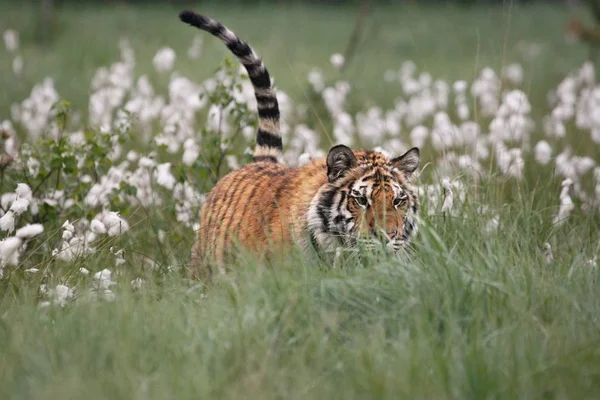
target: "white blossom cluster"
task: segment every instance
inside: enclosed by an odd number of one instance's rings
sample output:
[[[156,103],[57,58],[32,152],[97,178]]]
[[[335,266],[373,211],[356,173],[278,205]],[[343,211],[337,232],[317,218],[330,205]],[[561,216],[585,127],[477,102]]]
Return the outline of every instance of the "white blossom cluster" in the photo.
[[[0,230],[11,234],[15,231],[17,218],[29,209],[33,215],[37,212],[37,204],[33,201],[32,192],[27,184],[19,183],[14,193],[7,193],[2,195],[1,204]],[[9,236],[0,241],[0,279],[3,275],[4,266],[18,266],[21,255],[27,248],[27,240],[36,236],[44,232],[44,227],[40,224],[26,224],[16,230],[14,236]]]
[[[18,32],[12,29],[8,29],[4,31],[3,36],[4,44],[7,51],[13,58],[12,64],[12,68],[13,72],[16,77],[20,77],[22,75],[24,67],[24,62],[22,56],[18,54],[20,41]]]
[[[470,194],[468,183],[495,176],[507,181],[525,179],[527,162],[546,169],[564,181],[553,223],[562,224],[576,208],[577,201],[583,203],[588,211],[600,208],[600,168],[591,156],[576,154],[564,141],[569,126],[589,135],[590,141],[600,145],[600,88],[589,63],[565,78],[549,96],[551,110],[539,125],[534,122],[530,100],[521,88],[525,78],[522,65],[511,63],[499,73],[489,67],[482,68],[473,81],[446,82],[418,69],[413,62],[407,61],[396,70],[388,70],[382,79],[392,88],[397,87],[398,95],[394,102],[384,107],[370,102],[354,112],[348,105],[354,89],[343,79],[330,81],[317,67],[307,75],[307,84],[319,98],[330,119],[331,132],[322,124],[310,124],[308,105],[293,102],[284,91],[276,90],[281,112],[280,124],[285,148],[283,157],[288,165],[301,165],[326,154],[323,136],[336,143],[374,148],[391,156],[398,156],[413,146],[421,148],[425,159],[431,161],[432,181],[418,183],[427,215],[460,216]],[[81,262],[96,251],[103,240],[120,236],[134,229],[117,209],[104,206],[116,196],[119,203],[134,207],[155,208],[173,205],[177,222],[190,229],[198,229],[198,209],[207,195],[173,170],[180,164],[189,168],[202,159],[208,144],[203,142],[203,131],[219,134],[221,151],[238,139],[247,147],[252,147],[256,128],[252,121],[239,124],[234,119],[241,104],[256,112],[255,92],[242,67],[233,75],[224,69],[200,83],[177,72],[177,53],[168,47],[159,49],[151,61],[152,67],[168,82],[166,88],[152,82],[150,75],[135,76],[136,57],[127,39],[120,41],[120,59],[112,65],[98,68],[92,80],[86,118],[73,121],[63,132],[73,146],[87,147],[85,123],[108,139],[108,157],[112,166],[97,176],[78,174],[77,179],[90,186],[82,200],[69,197],[58,187],[50,192],[34,194],[29,186],[21,184],[0,196],[0,229],[4,235],[0,243],[0,276],[7,266],[17,267],[31,239],[45,232],[41,224],[28,224],[22,217],[26,212],[35,215],[41,205],[63,210],[78,206],[96,211],[93,218],[65,221],[50,249],[54,258],[65,263]],[[19,150],[16,132],[22,132],[29,143],[46,134],[55,138],[59,131],[54,121],[53,106],[60,98],[52,80],[48,78],[33,88],[29,97],[11,107],[11,120],[2,121],[3,150],[8,156],[26,158],[23,168],[34,178],[40,174],[41,160],[30,157],[28,147]],[[94,272],[81,267],[80,274],[91,278],[91,287],[82,290],[62,284],[44,290],[44,306],[55,304],[63,306],[75,298],[94,298],[113,299],[115,282],[110,268]],[[129,150],[122,144],[123,134],[133,127],[150,150]],[[499,211],[482,206],[480,214],[485,216],[484,232],[494,232],[500,224]],[[209,97],[224,87],[230,89],[234,101],[227,105],[209,103]],[[115,246],[110,249],[112,269],[127,265],[124,249]],[[3,36],[6,49],[12,54],[18,50],[18,32],[6,31]],[[186,52],[190,59],[201,58],[203,38],[198,35]],[[237,155],[225,153],[225,164],[232,170],[241,164]],[[334,69],[342,69],[345,61],[341,54],[333,54],[329,60]],[[140,278],[131,281],[132,288],[139,289],[144,281]],[[77,168],[82,169],[86,158],[77,156]],[[157,240],[164,242],[165,231],[161,231]]]

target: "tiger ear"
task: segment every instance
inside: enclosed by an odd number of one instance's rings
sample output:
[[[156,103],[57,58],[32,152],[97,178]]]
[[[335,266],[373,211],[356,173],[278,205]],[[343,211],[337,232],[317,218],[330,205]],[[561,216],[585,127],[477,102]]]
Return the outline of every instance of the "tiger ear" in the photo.
[[[417,147],[413,147],[402,155],[396,158],[392,159],[392,164],[401,171],[409,178],[417,168],[419,164],[420,156],[420,152]]]
[[[327,158],[327,174],[329,183],[333,182],[343,175],[347,171],[357,166],[357,160],[354,154],[350,148],[344,145],[336,145],[330,149]]]

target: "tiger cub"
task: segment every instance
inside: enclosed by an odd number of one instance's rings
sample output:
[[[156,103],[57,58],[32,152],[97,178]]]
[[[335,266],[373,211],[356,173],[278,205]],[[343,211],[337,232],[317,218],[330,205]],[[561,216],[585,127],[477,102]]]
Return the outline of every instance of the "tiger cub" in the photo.
[[[210,277],[214,272],[211,266],[217,266],[220,272],[238,244],[260,256],[272,256],[283,251],[288,245],[297,245],[307,252],[312,245],[319,250],[330,251],[339,246],[356,247],[360,239],[383,244],[389,251],[398,252],[416,232],[416,217],[419,207],[416,188],[409,183],[419,164],[419,148],[413,148],[397,158],[389,158],[379,152],[368,150],[353,150],[342,144],[331,147],[326,158],[318,159],[299,167],[289,167],[279,163],[282,151],[282,139],[280,134],[278,101],[266,67],[250,46],[216,20],[184,10],[179,16],[183,22],[208,32],[222,40],[243,65],[247,71],[254,88],[259,118],[259,124],[253,162],[228,174],[218,181],[209,194],[201,210],[198,238],[192,250],[192,274],[197,277]]]

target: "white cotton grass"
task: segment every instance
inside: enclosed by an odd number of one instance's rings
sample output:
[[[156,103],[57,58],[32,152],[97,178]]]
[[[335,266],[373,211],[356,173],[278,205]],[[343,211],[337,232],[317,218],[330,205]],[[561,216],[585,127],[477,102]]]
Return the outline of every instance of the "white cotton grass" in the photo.
[[[172,190],[176,182],[175,178],[170,171],[171,167],[171,163],[165,163],[157,165],[156,169],[154,173],[157,184],[166,188],[167,189]]]
[[[549,108],[544,117],[534,122],[532,109],[539,110],[539,104],[532,104],[524,89],[526,78],[522,65],[513,62],[501,70],[483,67],[473,80],[442,81],[409,60],[394,69],[387,70],[381,78],[396,94],[394,101],[382,106],[372,102],[355,111],[349,110],[348,99],[354,87],[348,82],[326,76],[324,72],[343,68],[345,60],[341,54],[333,54],[321,69],[313,68],[305,78],[314,95],[321,97],[331,128],[329,140],[350,145],[376,148],[391,156],[399,155],[414,145],[424,150],[438,182],[419,181],[418,186],[424,203],[423,214],[457,216],[463,211],[469,187],[465,175],[479,183],[497,177],[510,182],[524,179],[528,165],[565,181],[556,209],[549,218],[559,225],[577,211],[600,210],[600,169],[594,159],[567,145],[574,130],[584,140],[600,144],[600,90],[591,64],[586,63],[565,78],[548,97]],[[27,186],[1,196],[0,229],[5,237],[0,243],[0,269],[18,264],[25,254],[28,242],[44,234],[43,225],[25,225],[31,215],[48,206],[61,215],[69,215],[75,207],[82,206],[94,217],[64,223],[51,250],[58,261],[74,265],[94,254],[104,254],[103,240],[123,235],[134,229],[128,222],[129,214],[108,204],[122,204],[132,210],[139,207],[160,208],[173,204],[175,222],[189,229],[198,229],[198,211],[206,196],[204,185],[174,173],[174,166],[204,168],[212,145],[205,136],[218,133],[223,140],[223,171],[239,168],[242,163],[241,155],[227,152],[233,137],[249,154],[255,139],[255,118],[236,126],[235,108],[247,107],[252,113],[256,106],[252,85],[242,67],[231,74],[224,69],[202,82],[173,72],[177,56],[171,48],[158,49],[151,64],[169,83],[166,91],[155,84],[156,73],[136,76],[135,53],[125,38],[119,42],[120,55],[114,63],[98,68],[89,85],[90,95],[87,112],[74,119],[65,133],[73,146],[85,146],[86,140],[81,121],[88,121],[91,127],[110,137],[108,147],[112,167],[100,176],[80,175],[79,180],[89,187],[81,205],[67,191],[55,190],[33,195]],[[46,134],[51,139],[57,132],[51,107],[61,97],[51,78],[33,86],[29,97],[11,107],[11,121],[0,121],[7,136],[3,143],[7,154],[19,156],[20,146],[16,140],[15,126],[20,128],[27,144]],[[323,126],[311,120],[311,110],[306,104],[294,103],[288,95],[278,89],[281,112],[281,133],[286,144],[282,159],[289,166],[304,165],[326,155]],[[90,271],[77,264],[77,277],[93,285],[93,298],[116,298],[112,292],[119,273],[130,261],[121,245],[115,244],[107,258],[106,272]],[[120,134],[134,127],[143,141],[152,147],[148,153],[124,150]],[[209,103],[210,94],[235,82],[232,105],[225,108]],[[480,222],[482,231],[488,234],[499,231],[500,219],[493,204]],[[44,170],[44,159],[26,158],[22,166],[35,180]],[[203,37],[199,34],[192,41],[186,55],[193,60],[201,57]],[[10,38],[14,73],[23,73],[17,44]],[[71,288],[61,288],[58,303],[64,303]],[[157,240],[162,244],[169,243],[168,235],[161,231]],[[536,46],[520,44],[525,50]]]
[[[32,238],[41,234],[45,231],[43,225],[39,224],[28,224],[20,228],[16,231],[15,236],[16,236],[22,239],[27,239]]]
[[[19,262],[20,253],[19,252],[19,247],[23,244],[23,240],[20,238],[15,236],[13,237],[9,237],[0,241],[0,271],[7,265],[12,266],[17,266]]]
[[[49,289],[46,294],[49,299],[48,301],[43,301],[40,303],[40,307],[44,308],[48,307],[52,305],[57,305],[61,307],[65,307],[68,303],[70,301],[75,298],[75,289],[62,284],[58,284],[54,289]]]
[[[129,229],[129,225],[125,219],[121,218],[117,212],[109,211],[105,211],[100,218],[102,222],[106,229],[108,236],[117,236],[128,231]]]
[[[8,29],[4,31],[3,36],[4,44],[7,51],[12,53],[19,49],[19,35],[17,31],[10,29]]]
[[[452,211],[454,200],[454,196],[450,182],[449,178],[446,177],[442,179],[441,185],[444,191],[444,199],[441,210],[442,214],[448,214]]]
[[[506,66],[503,70],[503,74],[505,78],[508,82],[514,86],[518,86],[522,85],[524,77],[524,71],[522,66],[518,63],[513,63]]]
[[[543,252],[544,258],[546,265],[551,265],[554,261],[554,257],[551,244],[547,242],[546,242],[543,247]]]
[[[2,217],[0,217],[0,230],[10,232],[14,231],[15,227],[15,217],[16,217],[26,212],[29,207],[32,200],[32,192],[28,185],[22,183],[18,183],[14,195],[11,195],[10,198],[3,195],[2,207],[8,209]],[[8,206],[9,201],[11,203],[9,207]]]
[[[101,235],[106,234],[107,231],[105,226],[103,222],[98,219],[93,219],[90,224],[90,228],[91,232],[97,235]]]
[[[184,143],[184,151],[182,156],[182,160],[183,164],[187,166],[191,166],[198,158],[200,154],[200,148],[197,144],[195,140],[189,137]]]
[[[330,62],[334,68],[338,69],[342,68],[345,62],[345,59],[343,55],[339,53],[334,53],[336,54],[332,54],[330,58]]]
[[[10,232],[14,231],[15,227],[15,221],[14,212],[9,210],[1,217],[0,218],[0,230]]]
[[[548,142],[543,139],[536,144],[535,149],[535,159],[539,164],[543,165],[547,165],[551,160],[552,153],[552,149]]]
[[[32,90],[29,97],[20,103],[16,103],[11,106],[11,114],[13,122],[21,124],[32,141],[39,138],[52,124],[53,117],[51,111],[52,106],[61,99],[54,86],[54,82],[52,78],[45,78],[43,82],[35,85]]]
[[[175,62],[176,56],[175,51],[168,47],[164,47],[159,50],[155,55],[152,61],[153,65],[158,73],[165,73],[170,71],[173,67]]]
[[[559,199],[560,199],[560,206],[558,212],[555,216],[553,220],[553,224],[559,225],[563,223],[568,219],[575,207],[575,206],[569,192],[573,185],[573,181],[568,178],[563,181],[561,185],[562,187]]]
[[[12,70],[15,76],[19,77],[23,74],[24,64],[23,58],[18,55],[13,59],[12,64]]]

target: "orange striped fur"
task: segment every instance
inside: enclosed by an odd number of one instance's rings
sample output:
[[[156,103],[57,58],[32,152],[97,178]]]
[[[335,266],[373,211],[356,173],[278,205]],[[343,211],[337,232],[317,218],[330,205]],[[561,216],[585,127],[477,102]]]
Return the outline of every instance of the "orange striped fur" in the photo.
[[[282,147],[277,99],[265,66],[249,46],[217,21],[185,10],[180,15],[182,21],[209,32],[223,40],[246,68],[253,84],[258,105],[259,126],[253,162],[224,176],[210,192],[202,208],[197,241],[192,250],[192,274],[197,277],[210,277],[214,272],[213,265],[222,270],[239,245],[254,252],[258,256],[270,256],[283,253],[292,244],[306,251],[312,246],[326,252],[335,250],[338,246],[355,247],[360,241],[383,243],[389,251],[396,252],[407,244],[416,231],[416,217],[419,207],[417,192],[410,182],[419,162],[419,149],[413,148],[400,157],[390,158],[379,152],[367,150],[353,150],[343,145],[332,146],[327,156],[300,167],[289,167],[279,164]]]

